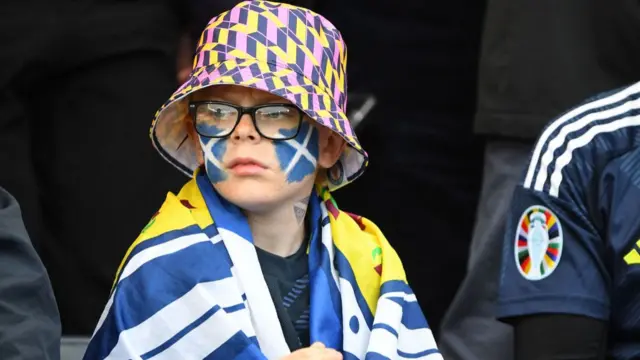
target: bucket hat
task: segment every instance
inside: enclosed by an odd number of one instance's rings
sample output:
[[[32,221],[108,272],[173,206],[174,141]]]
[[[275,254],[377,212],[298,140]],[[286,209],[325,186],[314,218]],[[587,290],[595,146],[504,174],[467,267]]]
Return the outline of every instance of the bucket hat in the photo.
[[[288,4],[265,1],[244,1],[210,21],[200,37],[190,78],[175,91],[156,113],[151,129],[151,138],[155,147],[165,159],[190,177],[198,166],[194,144],[186,140],[187,134],[184,119],[188,114],[188,95],[206,87],[220,85],[238,85],[265,91],[289,100],[313,120],[341,136],[348,145],[338,161],[327,173],[329,190],[335,190],[351,182],[362,174],[368,163],[368,155],[361,146],[346,115],[347,93],[346,63],[347,51],[340,32],[326,19],[313,11]]]

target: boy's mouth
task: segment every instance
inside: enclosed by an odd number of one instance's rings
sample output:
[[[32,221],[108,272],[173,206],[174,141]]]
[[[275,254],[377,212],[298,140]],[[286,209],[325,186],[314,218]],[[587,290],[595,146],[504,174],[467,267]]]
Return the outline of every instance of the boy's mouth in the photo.
[[[229,170],[236,175],[243,176],[255,175],[267,169],[267,167],[256,159],[244,157],[239,157],[231,161],[228,165]]]

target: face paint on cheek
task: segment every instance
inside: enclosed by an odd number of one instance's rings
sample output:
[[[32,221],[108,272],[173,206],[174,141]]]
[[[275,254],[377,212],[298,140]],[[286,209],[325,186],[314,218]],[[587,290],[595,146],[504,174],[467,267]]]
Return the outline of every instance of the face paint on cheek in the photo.
[[[305,177],[313,173],[316,169],[317,160],[319,153],[319,149],[318,130],[307,122],[302,122],[298,135],[293,139],[282,141],[275,141],[274,143],[276,154],[280,163],[280,167],[285,174],[286,178],[289,183],[302,181]],[[290,136],[296,131],[290,130],[280,130],[281,134]]]
[[[213,184],[224,180],[227,178],[227,174],[223,169],[222,164],[222,160],[226,152],[227,146],[227,138],[208,138],[200,136],[200,142],[203,150],[206,173],[208,177]]]

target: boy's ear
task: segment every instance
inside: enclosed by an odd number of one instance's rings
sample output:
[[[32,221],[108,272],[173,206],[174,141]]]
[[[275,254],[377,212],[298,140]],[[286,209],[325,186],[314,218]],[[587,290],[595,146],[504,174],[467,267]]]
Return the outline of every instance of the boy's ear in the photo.
[[[341,136],[324,126],[318,125],[317,128],[319,132],[319,152],[318,163],[319,167],[326,169],[330,168],[338,161],[346,146],[346,141]]]

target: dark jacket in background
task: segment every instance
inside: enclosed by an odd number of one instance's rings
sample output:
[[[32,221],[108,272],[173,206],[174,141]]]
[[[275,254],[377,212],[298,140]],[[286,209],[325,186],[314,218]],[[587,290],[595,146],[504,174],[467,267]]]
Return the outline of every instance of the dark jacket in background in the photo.
[[[566,0],[562,1],[548,0],[525,1],[503,0],[489,0],[486,14],[479,71],[478,102],[475,129],[478,133],[531,140],[535,139],[548,122],[569,108],[600,92],[620,87],[640,79],[640,27],[640,7],[637,0]]]
[[[178,86],[176,78],[177,46],[183,23],[174,0],[53,0],[8,0],[0,2],[0,184],[16,198],[22,209],[27,230],[49,273],[59,308],[64,334],[90,336],[108,299],[115,273],[125,253],[169,191],[176,191],[187,179],[158,156],[149,139],[149,128],[155,112]]]
[[[22,220],[20,208],[12,196],[0,187],[0,360],[54,360],[60,358],[60,347],[61,325],[56,303],[47,273],[29,239]]]

